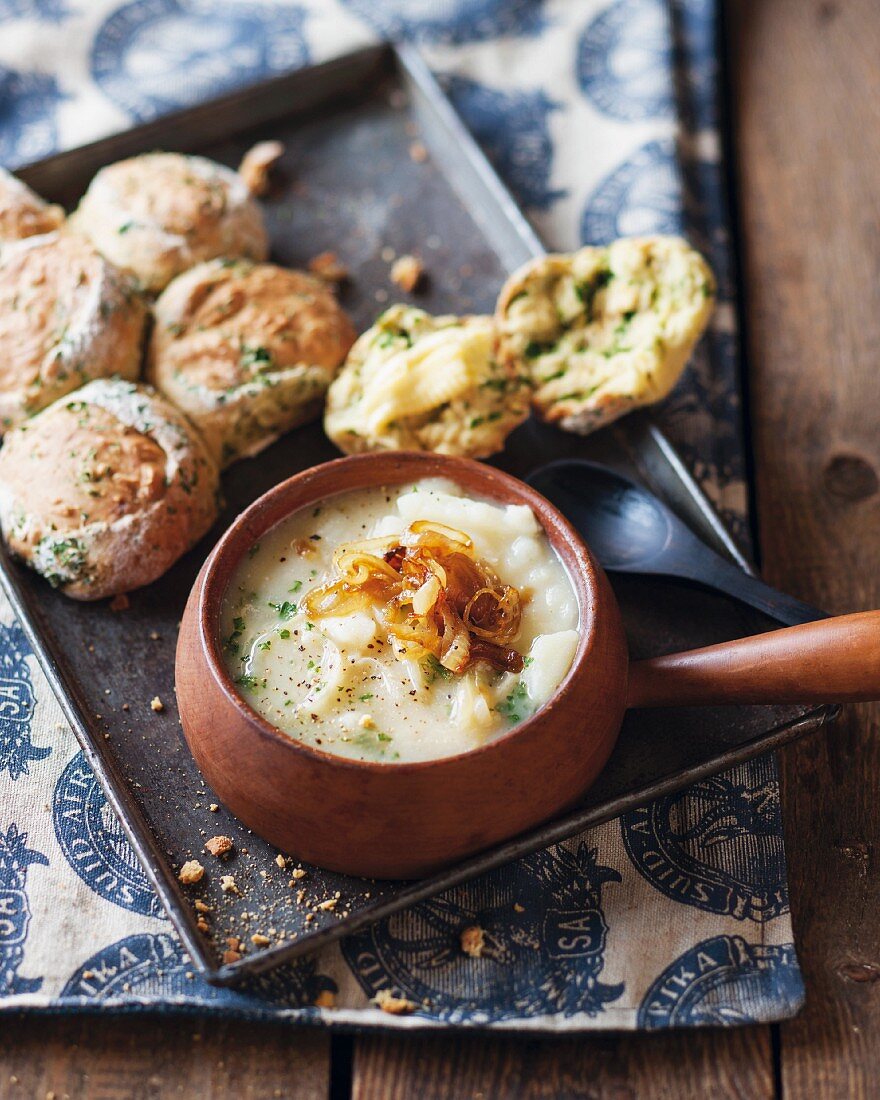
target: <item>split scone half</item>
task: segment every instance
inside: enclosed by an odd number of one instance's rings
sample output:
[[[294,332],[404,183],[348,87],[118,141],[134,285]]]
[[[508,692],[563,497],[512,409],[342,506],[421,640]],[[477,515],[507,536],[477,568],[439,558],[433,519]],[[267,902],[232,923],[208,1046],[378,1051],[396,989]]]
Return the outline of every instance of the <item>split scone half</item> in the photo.
[[[0,527],[9,550],[70,597],[89,601],[139,588],[155,580],[208,530],[217,515],[218,471],[199,436],[178,410],[151,389],[120,380],[97,380],[56,403],[7,435],[0,453]]]
[[[495,354],[496,330],[491,316],[433,316],[415,307],[394,304],[357,341],[329,391],[324,422],[327,435],[346,453],[386,450],[417,450],[482,458],[502,450],[509,434],[528,417],[530,386],[519,369],[501,364]]]
[[[88,241],[64,230],[5,244],[0,252],[0,432],[19,423],[92,379],[117,375],[127,380],[139,377],[146,309],[129,278],[98,253]]]
[[[0,166],[0,245],[6,242],[51,232],[61,227],[65,220],[64,210],[59,206],[47,203],[22,181]]]
[[[256,454],[283,433],[319,415],[328,386],[355,339],[355,329],[325,282],[312,276],[268,264],[217,260],[196,266],[173,281],[154,305],[155,323],[148,359],[148,379],[186,414],[201,433],[221,468],[240,458]]]
[[[655,236],[619,239],[607,247],[585,247],[574,253],[549,255],[531,262],[512,275],[500,293],[496,317],[499,333],[499,355],[509,370],[527,374],[533,382],[533,404],[541,417],[570,431],[587,434],[641,405],[651,404],[667,396],[680,376],[711,315],[715,294],[715,280],[704,258],[679,237]]]
[[[106,166],[96,174],[70,221],[72,228],[90,238],[101,253],[135,277],[143,290],[157,294],[177,275],[199,262],[218,257],[242,257],[260,261],[268,255],[268,241],[261,210],[237,172],[203,157],[155,151]]]

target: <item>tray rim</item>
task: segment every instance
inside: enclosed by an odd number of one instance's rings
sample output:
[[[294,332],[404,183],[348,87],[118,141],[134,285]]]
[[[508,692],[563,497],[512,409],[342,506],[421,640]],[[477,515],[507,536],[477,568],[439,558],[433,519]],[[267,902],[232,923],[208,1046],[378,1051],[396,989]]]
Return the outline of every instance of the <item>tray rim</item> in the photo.
[[[0,546],[0,583],[83,752],[196,970],[210,985],[233,988],[249,976],[261,974],[305,954],[309,954],[401,910],[499,866],[618,817],[622,813],[777,748],[818,729],[835,719],[840,707],[818,706],[689,770],[656,781],[634,793],[620,796],[588,809],[576,809],[427,878],[408,883],[397,895],[318,931],[246,956],[236,963],[219,965],[210,946],[197,930],[191,901],[183,892],[135,794],[103,740],[93,737],[85,720],[88,710],[66,661],[51,651],[25,604],[24,588],[4,546]],[[467,162],[531,255],[542,255],[544,248],[508,190],[462,122],[416,48],[408,44],[383,42],[353,50],[315,65],[303,67],[22,166],[14,171],[26,181],[43,172],[63,172],[65,167],[106,150],[115,158],[121,148],[142,147],[145,140],[221,113],[226,106],[241,106],[300,80],[303,84],[355,65],[364,81],[395,68],[427,101],[437,121],[452,135]],[[673,470],[730,558],[746,571],[755,572],[673,445],[646,413],[634,415]],[[274,117],[306,115],[309,107],[283,105]],[[215,134],[200,134],[199,146],[231,132],[227,123]],[[330,103],[335,97],[332,93],[321,102]],[[170,149],[178,143],[162,141]]]

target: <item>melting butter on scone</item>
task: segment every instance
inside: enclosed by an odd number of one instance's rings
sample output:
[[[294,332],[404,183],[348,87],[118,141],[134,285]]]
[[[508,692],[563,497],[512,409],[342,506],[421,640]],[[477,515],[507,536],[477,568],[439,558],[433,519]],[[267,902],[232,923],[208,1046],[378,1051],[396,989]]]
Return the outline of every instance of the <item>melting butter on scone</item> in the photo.
[[[245,261],[215,260],[199,265],[175,279],[154,304],[155,323],[148,358],[147,379],[184,411],[200,431],[220,467],[260,451],[281,434],[319,415],[327,388],[354,341],[355,329],[325,282],[310,275],[269,264],[255,264]]]
[[[346,453],[406,449],[483,458],[502,449],[509,434],[528,416],[528,382],[501,365],[495,354],[496,331],[492,317],[433,316],[418,308],[394,304],[357,341],[328,393],[324,427],[329,437]]]
[[[571,254],[548,255],[526,265],[507,280],[499,298],[496,317],[499,333],[499,355],[508,370],[527,374],[533,382],[533,405],[541,417],[571,431],[587,434],[639,406],[651,404],[667,396],[678,380],[711,315],[715,294],[715,280],[705,259],[681,238],[666,236],[623,238],[606,247],[585,247]]]
[[[9,550],[67,595],[80,600],[93,600],[126,592],[154,581],[205,533],[217,516],[218,472],[199,435],[178,410],[150,388],[115,379],[94,381],[59,401],[7,435],[0,453],[0,527]]]
[[[156,151],[112,164],[98,171],[69,222],[72,228],[88,237],[103,255],[133,275],[143,290],[158,294],[174,277],[198,263],[218,257],[241,257],[260,261],[268,256],[268,240],[260,208],[251,195],[243,179],[234,170],[203,157]]]
[[[61,227],[65,220],[64,210],[59,206],[47,203],[23,182],[0,166],[0,243],[21,239],[51,232]]]
[[[140,372],[143,334],[146,316],[144,303],[134,290],[129,278],[97,252],[88,241],[64,230],[5,244],[0,252],[0,432],[12,427],[92,379],[117,376],[134,381]]]

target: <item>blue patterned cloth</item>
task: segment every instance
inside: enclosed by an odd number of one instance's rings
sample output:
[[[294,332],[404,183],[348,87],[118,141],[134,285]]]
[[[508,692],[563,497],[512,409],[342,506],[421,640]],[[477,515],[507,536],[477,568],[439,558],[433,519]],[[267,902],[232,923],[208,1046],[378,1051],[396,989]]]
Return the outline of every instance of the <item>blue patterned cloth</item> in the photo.
[[[0,1008],[175,1008],[404,1028],[441,1022],[527,1029],[657,1028],[766,1021],[796,1012],[804,997],[789,917],[777,773],[771,758],[753,762],[420,905],[236,991],[212,989],[197,979],[77,746],[8,606],[0,607]],[[712,498],[747,545],[736,330],[716,98],[715,0],[128,0],[0,0],[0,161],[12,167],[229,89],[390,35],[418,42],[460,113],[550,246],[564,248],[638,232],[683,232],[710,256],[721,286],[719,309],[690,373],[661,411],[661,419]],[[370,1003],[382,989],[392,989],[422,1007],[412,1016],[388,1017]],[[462,954],[458,933],[470,923],[483,927],[487,943],[481,959]],[[315,1007],[332,992],[337,1007]]]

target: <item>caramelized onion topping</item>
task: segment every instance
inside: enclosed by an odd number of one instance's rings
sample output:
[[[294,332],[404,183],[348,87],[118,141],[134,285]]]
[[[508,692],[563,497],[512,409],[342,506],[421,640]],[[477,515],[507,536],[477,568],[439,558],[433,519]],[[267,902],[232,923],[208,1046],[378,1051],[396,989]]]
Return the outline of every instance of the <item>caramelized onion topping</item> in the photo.
[[[340,545],[333,556],[335,579],[306,593],[302,604],[311,619],[342,616],[358,611],[371,611],[385,629],[399,658],[421,660],[433,657],[448,671],[459,674],[480,660],[500,671],[520,672],[523,667],[523,656],[511,646],[520,631],[523,598],[515,587],[502,583],[487,563],[476,557],[472,540],[461,531],[428,521],[415,521],[399,536],[378,537]]]

